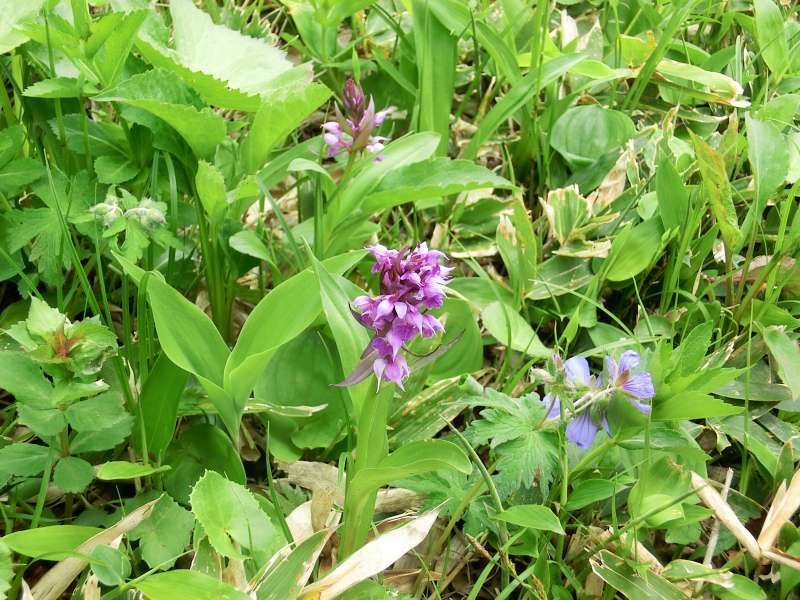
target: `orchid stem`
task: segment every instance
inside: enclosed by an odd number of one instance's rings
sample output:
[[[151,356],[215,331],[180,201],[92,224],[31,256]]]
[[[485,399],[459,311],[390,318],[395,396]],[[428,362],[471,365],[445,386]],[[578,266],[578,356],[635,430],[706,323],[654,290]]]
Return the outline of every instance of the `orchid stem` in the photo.
[[[387,423],[389,412],[389,406],[392,396],[392,386],[385,383],[380,392],[375,381],[366,402],[362,404],[357,423],[357,436],[355,454],[348,462],[342,538],[340,558],[348,556],[364,544],[371,527],[378,488],[366,490],[354,486],[360,471],[377,466],[388,453]]]

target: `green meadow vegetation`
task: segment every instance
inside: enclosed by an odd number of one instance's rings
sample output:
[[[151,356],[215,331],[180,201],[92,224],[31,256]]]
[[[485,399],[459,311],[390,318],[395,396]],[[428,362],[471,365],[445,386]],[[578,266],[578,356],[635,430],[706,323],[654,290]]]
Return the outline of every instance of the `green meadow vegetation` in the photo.
[[[0,0],[0,599],[285,600],[686,599],[760,600],[800,598],[800,266],[800,5],[788,0]]]

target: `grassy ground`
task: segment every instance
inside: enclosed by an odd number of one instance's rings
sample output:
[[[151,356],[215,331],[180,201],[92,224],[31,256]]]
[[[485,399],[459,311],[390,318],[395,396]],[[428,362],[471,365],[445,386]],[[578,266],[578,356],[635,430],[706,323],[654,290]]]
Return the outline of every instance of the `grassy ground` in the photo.
[[[429,0],[202,1],[10,2],[0,8],[0,508],[0,598],[436,598],[792,598],[800,578],[800,536],[793,516],[800,503],[797,444],[800,407],[800,215],[796,196],[800,172],[800,27],[796,3],[699,1],[552,2]]]

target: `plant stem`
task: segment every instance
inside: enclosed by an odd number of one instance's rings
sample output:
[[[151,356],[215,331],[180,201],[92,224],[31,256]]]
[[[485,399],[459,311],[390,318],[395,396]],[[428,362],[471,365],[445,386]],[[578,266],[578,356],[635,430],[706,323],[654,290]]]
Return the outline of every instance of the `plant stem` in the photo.
[[[371,524],[378,490],[371,490],[365,495],[361,493],[358,497],[352,492],[354,481],[360,471],[377,465],[388,454],[388,437],[386,432],[392,386],[387,385],[378,394],[376,382],[375,389],[371,396],[372,400],[364,403],[358,418],[355,457],[348,461],[347,476],[347,489],[345,497],[342,543],[340,549],[340,559],[349,555],[365,543]]]

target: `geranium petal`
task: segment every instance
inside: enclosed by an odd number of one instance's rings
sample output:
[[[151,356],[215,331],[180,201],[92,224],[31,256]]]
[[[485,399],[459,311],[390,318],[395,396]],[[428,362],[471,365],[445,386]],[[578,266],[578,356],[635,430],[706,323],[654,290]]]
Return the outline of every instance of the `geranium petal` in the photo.
[[[599,428],[594,422],[588,410],[585,410],[574,418],[567,426],[566,431],[567,439],[575,444],[579,447],[585,449],[591,446],[597,434]]]

